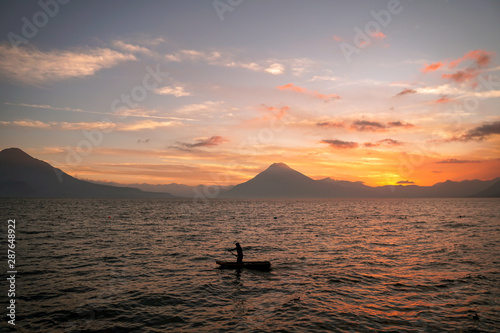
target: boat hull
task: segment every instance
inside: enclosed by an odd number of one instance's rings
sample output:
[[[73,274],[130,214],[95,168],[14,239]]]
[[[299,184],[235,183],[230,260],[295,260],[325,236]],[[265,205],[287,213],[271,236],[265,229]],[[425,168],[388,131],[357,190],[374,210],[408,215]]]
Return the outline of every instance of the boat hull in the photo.
[[[216,262],[219,266],[220,268],[229,269],[242,269],[242,268],[258,270],[269,271],[271,268],[271,263],[268,261],[245,261],[241,263],[239,263],[232,261],[222,261],[216,260]]]

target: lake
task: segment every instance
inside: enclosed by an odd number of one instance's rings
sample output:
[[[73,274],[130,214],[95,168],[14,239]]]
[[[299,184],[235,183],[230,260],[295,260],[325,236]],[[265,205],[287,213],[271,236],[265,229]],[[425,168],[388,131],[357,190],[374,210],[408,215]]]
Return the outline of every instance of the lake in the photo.
[[[310,200],[213,200],[206,202],[174,200],[12,199],[0,199],[4,222],[2,226],[2,268],[7,272],[7,219],[16,219],[16,328],[18,332],[349,332],[500,332],[500,198],[486,199],[344,199]],[[216,259],[235,260],[226,249],[233,248],[236,240],[242,245],[246,260],[271,260],[271,272],[217,269]],[[8,281],[1,283],[3,317],[1,327],[8,327],[6,314]]]

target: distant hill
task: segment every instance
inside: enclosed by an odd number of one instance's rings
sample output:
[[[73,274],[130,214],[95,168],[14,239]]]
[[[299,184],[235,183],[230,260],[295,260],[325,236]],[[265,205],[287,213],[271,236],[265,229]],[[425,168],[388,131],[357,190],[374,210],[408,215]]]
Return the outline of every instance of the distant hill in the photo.
[[[482,196],[493,196],[499,192],[500,178],[487,181],[469,180],[459,182],[449,181],[429,186],[406,185],[371,187],[359,182],[354,182],[335,180],[329,178],[318,180],[314,180],[282,163],[275,163],[250,180],[234,187],[220,196],[222,198],[335,198],[342,197],[346,198],[365,197],[381,198],[386,197],[398,198],[439,197],[473,197],[482,192]]]
[[[34,158],[17,148],[10,148],[0,151],[0,197],[52,197],[75,198],[174,198],[170,193],[146,192],[137,189],[95,184],[77,179],[71,176],[43,161]]]
[[[127,187],[136,188],[140,189],[144,191],[155,192],[166,192],[178,197],[193,198],[198,197],[201,192],[201,194],[210,193],[215,193],[211,186],[203,185],[192,186],[183,184],[172,183],[168,184],[156,184],[138,183],[122,184],[114,182],[97,181],[89,180],[89,182],[99,184],[115,186],[120,187]],[[217,187],[218,193],[222,193],[232,188],[233,185],[227,186],[213,185]],[[210,189],[206,189],[207,186]]]
[[[292,169],[283,163],[274,163],[265,170],[247,182],[237,185],[219,197],[226,198],[307,198],[330,197],[335,196],[334,192],[336,187],[329,184],[316,181],[306,176],[299,172]]]
[[[486,189],[477,193],[477,196],[480,197],[500,197],[500,179],[497,179],[495,183]]]

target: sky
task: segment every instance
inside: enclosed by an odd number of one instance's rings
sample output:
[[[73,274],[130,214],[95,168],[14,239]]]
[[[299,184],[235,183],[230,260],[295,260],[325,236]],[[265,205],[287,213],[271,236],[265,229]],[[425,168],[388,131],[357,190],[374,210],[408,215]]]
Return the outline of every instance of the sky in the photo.
[[[422,0],[311,1],[277,0],[87,1],[45,0],[1,2],[0,16],[0,148],[18,147],[80,179],[123,183],[231,185],[246,181],[273,163],[282,162],[314,179],[327,178],[363,182],[369,186],[412,184],[426,186],[447,180],[492,179],[500,174],[500,1]]]

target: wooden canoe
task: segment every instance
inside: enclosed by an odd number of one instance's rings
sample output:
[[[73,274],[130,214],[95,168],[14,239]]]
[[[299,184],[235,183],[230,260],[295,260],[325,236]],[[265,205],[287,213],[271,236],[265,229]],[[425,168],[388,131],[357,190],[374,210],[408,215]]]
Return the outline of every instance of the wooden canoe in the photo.
[[[224,261],[216,260],[216,262],[220,267],[221,268],[236,269],[240,269],[242,268],[258,270],[269,271],[271,267],[271,263],[268,261],[243,261],[242,263],[238,264],[237,262],[233,261]]]

